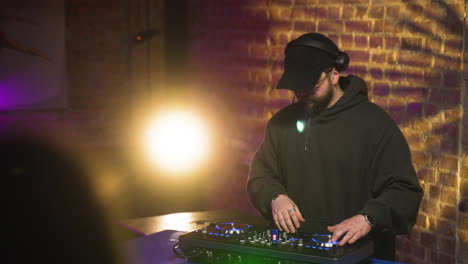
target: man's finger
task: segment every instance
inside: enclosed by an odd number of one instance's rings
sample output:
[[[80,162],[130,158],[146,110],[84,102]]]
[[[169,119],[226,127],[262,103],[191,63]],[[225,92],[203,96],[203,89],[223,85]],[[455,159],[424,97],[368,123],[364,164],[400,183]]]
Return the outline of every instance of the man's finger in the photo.
[[[352,238],[348,240],[348,241],[349,244],[353,244],[358,240],[361,238],[361,234],[360,232],[356,232]]]
[[[278,219],[279,222],[281,227],[280,230],[281,231],[285,231],[289,233],[289,230],[287,224],[285,222],[284,216],[281,214],[279,214]]]
[[[276,213],[273,213],[273,217],[275,224],[278,228],[281,232],[282,231],[281,228],[280,224],[279,223],[278,218]]]
[[[349,230],[348,230],[346,234],[340,242],[339,244],[340,246],[344,246],[348,241],[348,240],[354,236],[354,234],[351,234]]]
[[[291,218],[288,212],[286,211],[282,214],[286,227],[285,229],[287,233],[291,233],[294,232],[294,226],[291,220]]]
[[[327,229],[328,231],[333,232],[335,231],[336,227],[336,225],[332,226],[328,226]]]
[[[292,211],[291,213],[290,211],[290,215],[295,227],[295,228],[299,228],[300,226],[300,224],[297,215],[296,217],[296,212]]]
[[[296,213],[295,211],[297,218],[298,216],[298,220],[302,222],[305,222],[305,220],[302,215],[302,214],[297,206],[296,207]]]
[[[338,226],[333,233],[332,237],[332,241],[336,241],[346,233],[347,232],[343,229],[340,229]]]

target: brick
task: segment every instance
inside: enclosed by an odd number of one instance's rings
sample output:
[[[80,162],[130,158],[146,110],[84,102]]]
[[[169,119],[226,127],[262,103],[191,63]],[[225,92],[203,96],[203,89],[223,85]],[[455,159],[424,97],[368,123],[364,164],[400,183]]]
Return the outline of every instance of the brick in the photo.
[[[373,87],[372,91],[374,96],[388,96],[390,91],[389,86],[386,84],[377,83],[373,85]]]
[[[434,22],[432,21],[416,21],[412,20],[411,23],[407,23],[406,26],[407,30],[412,34],[434,36],[432,35],[436,35],[436,30],[435,32],[436,27]]]
[[[437,127],[434,129],[434,133],[437,135],[446,136],[444,137],[458,138],[459,131],[458,124],[454,123],[449,123],[441,126]]]
[[[388,52],[386,58],[386,60],[387,64],[396,64],[397,62],[397,52]]]
[[[419,180],[423,182],[431,183],[435,183],[435,172],[433,169],[429,169],[423,168],[425,169],[418,170],[417,173]],[[429,157],[428,158],[429,160]]]
[[[434,116],[440,113],[441,109],[442,108],[438,105],[440,104],[430,103],[426,103],[425,105],[425,109],[424,111],[427,116]]]
[[[328,16],[329,18],[333,18],[336,19],[341,18],[341,8],[339,7],[328,7]]]
[[[446,263],[455,263],[455,261],[454,257],[437,251],[436,250],[432,250],[430,251],[430,255],[429,257],[431,262],[429,263],[435,263],[439,264]]]
[[[386,17],[389,18],[394,19],[398,19],[400,16],[400,6],[387,6],[386,9]]]
[[[384,37],[385,48],[388,49],[399,49],[400,47],[400,39],[396,37],[386,37],[385,39]]]
[[[409,117],[405,114],[407,113],[401,112],[390,112],[390,116],[397,124],[397,125],[401,126],[409,122]]]
[[[448,219],[446,220],[456,221],[457,209],[455,206],[447,205],[443,205],[441,209],[441,217]]]
[[[350,66],[347,71],[348,73],[358,75],[362,77],[365,77],[367,73],[367,69],[366,66],[353,65],[355,66]]]
[[[386,62],[386,53],[372,53],[371,58],[371,62],[379,63],[383,63]]]
[[[401,33],[403,32],[404,24],[403,24],[404,22],[400,20],[386,19],[384,21],[383,28],[383,32],[388,33]]]
[[[328,32],[339,33],[343,32],[344,26],[344,24],[342,20],[328,20],[326,21],[319,21],[318,24],[318,31],[321,32]]]
[[[420,38],[402,38],[401,43],[401,48],[405,50],[421,50],[422,46],[422,39]]]
[[[451,204],[455,204],[457,200],[457,192],[455,189],[443,187],[440,197],[440,201],[446,203]]]
[[[413,152],[412,153],[412,157],[413,163],[419,166],[423,167],[430,164],[431,158],[431,156],[424,152],[419,151],[415,151]],[[433,178],[424,179],[422,178],[419,179],[424,180],[428,180]],[[426,176],[430,176],[428,175],[423,175]],[[421,175],[419,176],[421,177]]]
[[[399,54],[399,63],[403,65],[413,66],[420,67],[427,67],[431,65],[431,61],[432,59],[430,54],[426,54],[416,53],[408,51],[401,51]]]
[[[453,18],[448,17],[447,18],[443,20],[443,27],[442,29],[446,37],[447,36],[462,36],[463,32],[463,21],[460,19],[456,17],[451,17]]]
[[[460,173],[460,177],[468,179],[468,165],[464,164],[466,165],[463,165],[463,166]]]
[[[369,72],[370,72],[371,77],[375,79],[382,79],[383,75],[383,72],[381,68],[371,68]],[[388,90],[388,85],[385,84],[387,88]],[[382,84],[378,84],[381,86],[382,86]]]
[[[453,155],[457,155],[458,151],[458,146],[457,139],[444,139],[441,141],[441,145],[440,148],[443,153]]]
[[[421,134],[424,134],[432,129],[432,125],[431,121],[423,119],[422,119],[415,122],[412,124],[412,128],[416,131],[417,131]],[[431,135],[429,135],[428,134],[427,139],[431,138]],[[426,144],[428,144],[430,142],[426,140]],[[423,106],[424,108],[424,104],[422,104]]]
[[[366,17],[368,11],[368,7],[364,6],[359,6],[355,7],[355,12],[354,17],[357,18],[361,19]]]
[[[449,221],[440,219],[438,222],[438,230],[439,234],[444,235],[450,237],[454,237],[456,233],[455,228],[456,230],[456,223],[453,221]]]
[[[371,36],[369,39],[369,46],[372,48],[376,48],[376,49],[378,48],[379,49],[383,47],[383,38],[381,37],[377,37]]]
[[[429,232],[423,231],[422,231],[420,235],[420,237],[421,245],[422,245],[428,248],[434,249],[436,246],[436,238],[435,234]]]
[[[409,246],[409,250],[412,254],[412,256],[419,259],[424,260],[425,256],[425,248],[422,246],[416,243],[410,241]]]
[[[390,99],[390,103],[389,108],[390,112],[394,113],[396,112],[400,112],[404,110],[405,108],[405,104],[400,100]]]
[[[430,199],[439,200],[440,196],[441,188],[439,186],[431,185],[430,184],[429,193],[429,197]]]
[[[400,86],[396,88],[394,88],[391,93],[397,96],[408,98],[420,99],[424,99],[426,98],[428,93],[428,89],[426,88],[416,87]]]
[[[425,83],[435,87],[439,87],[441,85],[442,79],[442,75],[440,71],[428,71],[424,72],[424,81]]]
[[[355,39],[355,47],[360,48],[368,48],[369,46],[368,37],[366,36],[356,36]]]
[[[383,20],[374,20],[376,21],[372,21],[372,32],[375,33],[380,33],[384,32],[384,26],[385,24]]]
[[[435,58],[434,63],[434,67],[437,68],[447,70],[445,69],[456,70],[461,69],[461,60],[460,56],[452,55],[454,56],[444,55],[438,54]]]
[[[411,69],[407,71],[407,80],[410,82],[422,83],[424,80],[424,73],[422,70],[416,69]]]
[[[455,255],[456,243],[454,238],[439,238],[439,248],[442,253],[445,253],[449,255]]]
[[[305,32],[314,32],[316,27],[315,24],[315,23],[306,22],[298,21],[299,22],[295,22],[295,30]]]
[[[407,108],[407,112],[412,116],[418,116],[418,117],[422,116],[423,104],[418,102],[411,102],[413,103],[408,103]]]
[[[414,227],[410,232],[408,236],[408,238],[410,241],[419,242],[420,238],[420,228],[416,227]],[[419,214],[418,217],[419,219]]]
[[[385,71],[385,75],[389,80],[394,81],[403,81],[406,79],[406,75],[403,71],[394,69],[388,69]]]
[[[447,71],[443,73],[444,81],[444,85],[447,87],[461,87],[463,84],[463,75],[461,72],[457,71]]]
[[[457,157],[449,156],[443,156],[438,159],[438,164],[441,169],[445,169],[453,171],[457,171],[458,169],[458,159]]]
[[[456,105],[460,103],[460,93],[459,91],[442,89],[431,89],[429,100],[430,102],[439,103],[444,103],[450,105]]]
[[[341,0],[340,2],[344,4],[367,4],[370,2],[367,0],[368,1],[364,0]],[[327,2],[329,2],[328,0]]]
[[[455,39],[449,39],[445,41],[444,50],[445,52],[450,53],[457,54],[461,54],[463,47],[463,42],[461,38],[457,38]]]
[[[328,9],[324,7],[316,7],[312,8],[304,8],[306,17],[307,20],[321,18],[325,18],[329,17],[328,12],[329,9]]]
[[[428,229],[429,227],[428,222],[429,224],[429,221],[426,215],[424,214],[419,213],[416,220],[416,226],[424,229]],[[421,237],[420,231],[418,231],[418,242],[420,239],[420,235]],[[415,229],[412,230],[415,231]]]
[[[354,39],[352,35],[340,35],[340,43],[341,47],[345,48],[350,47],[354,46],[353,45],[354,40],[352,39]]]
[[[371,31],[371,21],[345,21],[345,24],[346,32],[354,32],[367,33]]]
[[[372,6],[369,11],[369,14],[370,18],[374,18],[381,19],[383,17],[384,13],[384,7],[382,6]]]
[[[442,40],[441,40],[437,38],[427,38],[425,42],[425,46],[426,50],[428,50],[433,52],[436,54],[442,52]]]
[[[380,98],[376,100],[374,100],[375,105],[376,104],[385,110],[388,110],[389,106],[389,100],[385,98]]]
[[[421,5],[413,3],[410,3],[405,6],[405,8],[408,12],[409,10],[409,15],[413,18],[415,19],[421,17],[423,12],[423,7]]]

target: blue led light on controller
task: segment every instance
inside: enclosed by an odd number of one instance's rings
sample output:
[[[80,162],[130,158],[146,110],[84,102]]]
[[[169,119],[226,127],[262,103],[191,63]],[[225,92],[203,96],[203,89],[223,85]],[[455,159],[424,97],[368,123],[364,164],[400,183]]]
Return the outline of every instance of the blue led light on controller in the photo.
[[[233,222],[225,222],[218,225],[216,225],[215,229],[220,230],[238,231],[238,232],[242,231],[251,227],[249,224],[243,224],[237,225]],[[220,227],[220,225],[227,225],[224,227]],[[238,227],[235,227],[236,226]]]
[[[339,244],[339,241],[331,242],[327,242],[319,241],[314,238],[310,239],[314,242],[319,243],[324,243],[335,244]]]
[[[339,244],[339,241],[332,242],[330,241],[331,242],[318,241],[318,240],[314,238],[310,239],[314,242],[319,243],[324,243],[333,244],[331,245]],[[314,236],[319,237],[323,236],[324,237],[328,237],[331,235],[323,234],[314,234]]]

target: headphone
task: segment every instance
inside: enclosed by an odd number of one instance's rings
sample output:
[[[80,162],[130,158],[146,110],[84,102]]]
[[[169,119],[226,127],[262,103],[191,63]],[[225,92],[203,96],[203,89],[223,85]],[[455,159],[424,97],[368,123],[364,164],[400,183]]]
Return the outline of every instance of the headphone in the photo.
[[[347,69],[349,64],[349,58],[348,54],[337,49],[336,46],[334,48],[320,41],[313,39],[309,39],[301,38],[290,42],[286,47],[285,54],[289,48],[296,46],[305,46],[317,48],[323,51],[335,59],[335,63],[334,65],[337,71],[341,72]]]

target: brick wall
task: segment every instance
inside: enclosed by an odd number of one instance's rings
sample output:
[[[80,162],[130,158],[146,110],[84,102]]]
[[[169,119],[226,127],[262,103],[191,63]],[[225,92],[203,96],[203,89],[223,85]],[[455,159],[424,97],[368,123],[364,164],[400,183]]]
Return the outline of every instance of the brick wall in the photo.
[[[464,45],[464,17],[465,3],[461,0],[432,1],[426,0],[402,1],[374,0],[238,0],[191,0],[191,83],[197,97],[203,100],[223,102],[226,146],[224,169],[213,178],[211,208],[231,207],[255,212],[245,196],[244,188],[251,159],[262,138],[265,124],[272,115],[291,101],[291,94],[273,89],[282,71],[283,48],[288,41],[306,32],[318,31],[331,37],[352,58],[348,72],[364,77],[369,87],[370,99],[388,112],[399,125],[408,141],[412,152],[413,162],[425,192],[416,225],[410,235],[398,237],[398,260],[407,263],[455,263],[467,239],[467,216],[457,210],[460,199],[467,197],[466,184],[468,158],[466,125],[466,82],[463,77],[462,53]]]

